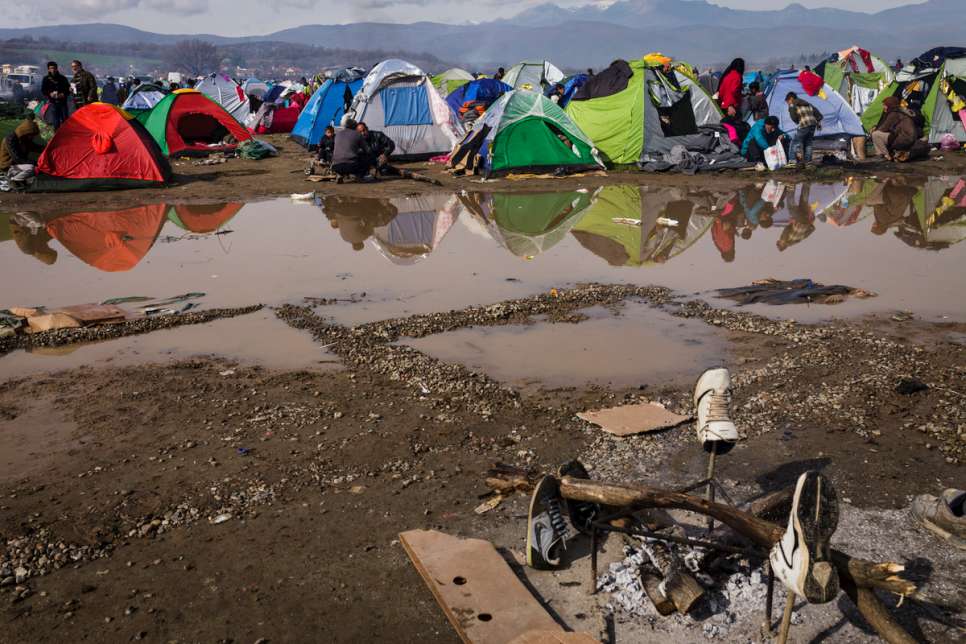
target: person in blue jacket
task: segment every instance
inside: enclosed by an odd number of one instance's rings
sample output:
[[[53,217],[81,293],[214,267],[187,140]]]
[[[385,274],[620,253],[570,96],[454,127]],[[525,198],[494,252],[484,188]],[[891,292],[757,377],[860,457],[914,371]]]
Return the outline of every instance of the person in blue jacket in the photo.
[[[764,154],[765,150],[779,142],[784,143],[786,137],[779,127],[780,123],[777,116],[769,116],[755,122],[743,142],[741,149],[742,156],[751,163],[764,163],[765,159]]]

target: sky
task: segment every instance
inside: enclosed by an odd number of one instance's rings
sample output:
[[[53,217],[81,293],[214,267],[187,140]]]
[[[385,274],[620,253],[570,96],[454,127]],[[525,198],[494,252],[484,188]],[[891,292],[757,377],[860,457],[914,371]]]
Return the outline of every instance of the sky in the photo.
[[[410,22],[421,20],[456,23],[485,21],[500,17],[510,17],[529,7],[548,0],[77,0],[2,0],[9,9],[0,13],[0,27],[24,27],[82,22],[106,22],[123,24],[154,32],[167,33],[210,33],[229,36],[260,35],[305,24],[328,24],[365,21]],[[871,12],[906,4],[912,4],[919,0],[797,0],[800,4],[810,7],[833,6],[837,8]],[[714,0],[714,4],[741,9],[771,9],[784,2],[772,0]],[[590,4],[592,0],[556,0],[561,6]]]

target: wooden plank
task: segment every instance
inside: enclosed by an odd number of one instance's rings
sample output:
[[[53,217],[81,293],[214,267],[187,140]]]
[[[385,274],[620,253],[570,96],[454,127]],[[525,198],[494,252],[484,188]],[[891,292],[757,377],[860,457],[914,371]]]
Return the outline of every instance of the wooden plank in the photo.
[[[547,612],[520,581],[489,541],[475,539],[464,539],[436,531],[412,530],[400,534],[400,540],[416,568],[427,584],[462,640],[468,644],[505,644],[532,631],[564,634],[564,630]],[[536,640],[542,642],[551,642],[554,640]]]
[[[636,434],[661,430],[674,427],[690,420],[688,416],[682,416],[669,411],[661,405],[653,402],[647,402],[641,404],[627,405],[596,411],[590,411],[577,414],[579,418],[599,426],[605,431],[614,435],[622,437]]]
[[[600,644],[598,640],[586,633],[555,631],[530,631],[514,639],[510,644]]]
[[[94,323],[122,320],[127,316],[125,310],[112,305],[88,304],[82,304],[69,306],[59,308],[56,313],[64,313],[86,325]]]

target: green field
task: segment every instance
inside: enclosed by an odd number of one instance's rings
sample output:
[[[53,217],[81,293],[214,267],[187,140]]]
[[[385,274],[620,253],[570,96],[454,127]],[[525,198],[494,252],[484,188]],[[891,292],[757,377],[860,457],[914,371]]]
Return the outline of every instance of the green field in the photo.
[[[13,131],[20,122],[20,119],[0,119],[0,141]]]
[[[134,65],[135,69],[142,73],[154,69],[160,65],[161,61],[157,59],[142,58],[126,56],[97,54],[65,50],[54,50],[43,48],[23,48],[11,49],[3,48],[3,56],[9,59],[3,62],[10,62],[14,64],[34,64],[42,67],[48,60],[58,61],[62,70],[70,75],[69,64],[71,60],[76,59],[81,60],[87,68],[91,68],[103,72],[107,70],[114,74],[126,73],[130,65]]]

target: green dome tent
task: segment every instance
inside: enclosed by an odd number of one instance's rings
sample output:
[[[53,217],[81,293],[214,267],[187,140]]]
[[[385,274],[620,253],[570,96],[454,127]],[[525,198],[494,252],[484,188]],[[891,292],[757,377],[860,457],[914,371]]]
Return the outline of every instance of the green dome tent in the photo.
[[[893,82],[895,75],[888,63],[881,58],[855,46],[836,54],[816,67],[815,71],[830,86],[845,98],[857,114],[861,114],[880,92]]]
[[[630,62],[619,60],[587,81],[567,105],[566,113],[594,143],[607,163],[617,165],[637,163],[645,154],[667,152],[676,144],[687,145],[687,137],[698,133],[700,127],[720,125],[721,112],[711,97],[690,73],[690,66],[676,62],[665,71],[664,65],[640,59]]]
[[[470,72],[457,68],[452,68],[431,78],[432,83],[437,89],[442,97],[445,98],[452,92],[463,85],[476,79]]]
[[[571,229],[584,215],[594,200],[595,194],[574,191],[570,192],[513,193],[473,193],[460,196],[463,204],[474,216],[485,224],[491,237],[514,255],[528,259],[547,251],[561,241]]]
[[[250,140],[252,135],[220,105],[198,91],[185,89],[176,91],[163,99],[149,111],[137,115],[137,119],[147,130],[166,156],[189,155],[206,155],[212,152],[234,150],[238,144],[223,143],[224,138],[230,134],[238,142]]]
[[[479,172],[486,177],[518,171],[579,171],[604,167],[592,142],[557,105],[541,94],[525,90],[515,90],[502,95],[475,123],[473,128],[455,148],[450,160],[450,168]]]

